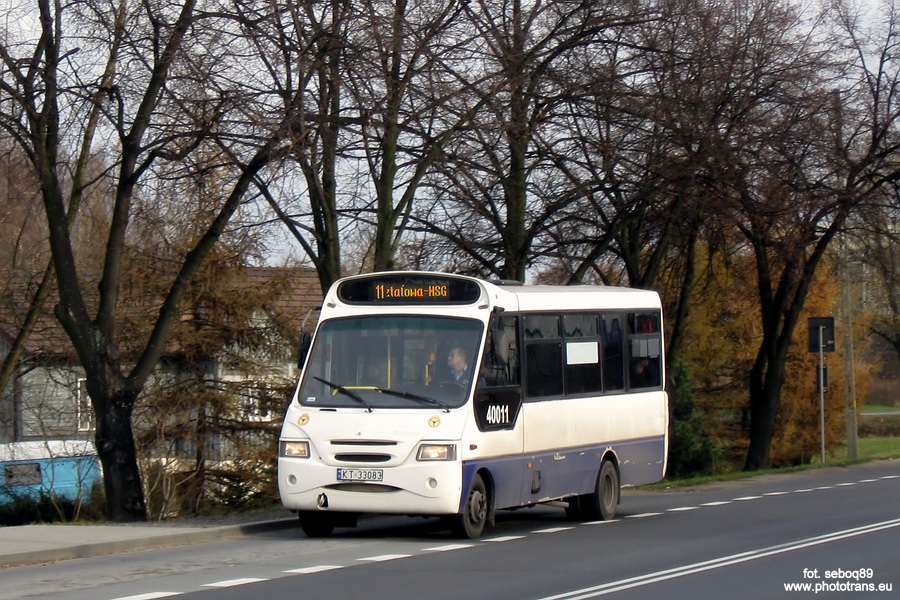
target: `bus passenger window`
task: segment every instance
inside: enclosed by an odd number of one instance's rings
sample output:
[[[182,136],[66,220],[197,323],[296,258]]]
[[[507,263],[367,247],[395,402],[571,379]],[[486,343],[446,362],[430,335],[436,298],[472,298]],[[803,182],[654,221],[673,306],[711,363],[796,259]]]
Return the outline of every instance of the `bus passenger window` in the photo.
[[[575,342],[566,342],[566,365],[565,369],[566,383],[566,394],[578,394],[601,391],[601,371],[599,357],[599,345],[597,341]]]
[[[631,360],[630,387],[635,388],[658,387],[659,381],[658,358],[652,359],[648,357],[641,357]]]
[[[660,367],[661,345],[661,339],[659,331],[659,314],[649,313],[629,314],[629,339],[628,343],[629,357],[629,389],[655,388],[661,385]]]
[[[559,315],[529,315],[524,318],[525,328],[525,340],[552,339],[560,339]]]
[[[508,316],[495,316],[488,332],[488,339],[482,363],[482,371],[480,379],[487,386],[506,386],[519,384],[519,360],[517,326],[517,318]]]
[[[543,397],[563,394],[563,356],[559,315],[525,315],[524,319],[525,343],[525,362],[526,392],[529,397]]]
[[[603,372],[604,391],[624,390],[624,368],[622,320],[622,315],[605,315],[602,320],[601,329]]]
[[[570,314],[564,315],[564,330],[566,338],[579,337],[594,337],[598,336],[598,315],[594,314],[582,314]]]
[[[599,315],[595,313],[571,313],[563,315],[563,328],[565,339],[565,395],[572,395],[602,392],[601,377]]]
[[[552,342],[533,343],[526,345],[526,379],[527,387],[526,392],[529,397],[542,397],[559,395],[563,394],[562,351],[562,344],[558,341]]]

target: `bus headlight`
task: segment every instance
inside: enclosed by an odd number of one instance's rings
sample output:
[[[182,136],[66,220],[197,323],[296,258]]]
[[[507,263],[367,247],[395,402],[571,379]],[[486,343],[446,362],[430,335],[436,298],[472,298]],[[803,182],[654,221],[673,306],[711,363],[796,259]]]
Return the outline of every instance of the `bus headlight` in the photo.
[[[452,461],[456,459],[456,444],[422,444],[419,448],[417,455],[417,461]]]
[[[279,457],[304,458],[309,458],[310,454],[308,441],[279,441]]]

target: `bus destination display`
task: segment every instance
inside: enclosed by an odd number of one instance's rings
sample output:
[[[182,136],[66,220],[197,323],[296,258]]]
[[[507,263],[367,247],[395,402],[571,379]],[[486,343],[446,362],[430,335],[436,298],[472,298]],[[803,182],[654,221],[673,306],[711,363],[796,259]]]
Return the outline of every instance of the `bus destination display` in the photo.
[[[379,283],[374,285],[375,301],[384,301],[410,299],[422,299],[445,300],[449,299],[449,285],[431,284],[408,285],[404,284]]]
[[[342,301],[353,304],[468,304],[476,302],[480,297],[480,289],[476,282],[468,280],[440,277],[393,275],[375,275],[343,282],[338,289],[338,295]]]

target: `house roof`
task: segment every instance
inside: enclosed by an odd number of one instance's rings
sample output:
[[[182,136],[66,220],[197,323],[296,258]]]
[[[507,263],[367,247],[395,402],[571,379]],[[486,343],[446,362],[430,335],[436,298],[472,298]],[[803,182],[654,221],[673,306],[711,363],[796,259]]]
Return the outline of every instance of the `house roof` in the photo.
[[[310,331],[315,322],[322,295],[316,271],[311,268],[254,267],[231,273],[226,281],[204,283],[205,290],[195,296],[191,306],[182,305],[182,323],[207,321],[210,327],[238,327],[236,321],[264,311],[275,323],[282,335],[293,340],[299,339],[301,325],[306,317],[306,330]],[[27,274],[6,272],[6,286],[0,294],[0,337],[7,347],[15,339],[39,280]],[[70,361],[74,359],[74,351],[70,340],[53,313],[58,297],[55,288],[47,300],[36,326],[25,345],[26,353],[33,358],[37,356]],[[118,329],[120,350],[125,354],[138,351],[146,341],[146,335],[155,320],[163,297],[145,298],[120,309]],[[180,354],[184,344],[178,341],[177,327],[166,353]]]

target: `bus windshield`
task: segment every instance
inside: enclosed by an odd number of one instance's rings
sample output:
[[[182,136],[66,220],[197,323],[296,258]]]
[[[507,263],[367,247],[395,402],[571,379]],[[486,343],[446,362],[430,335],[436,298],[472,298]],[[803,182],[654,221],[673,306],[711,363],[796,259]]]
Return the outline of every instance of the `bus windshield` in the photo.
[[[309,407],[361,408],[367,410],[404,408],[449,409],[463,405],[470,391],[484,324],[476,320],[436,316],[400,315],[371,315],[362,317],[333,319],[321,323],[311,350],[297,398],[301,404]]]

